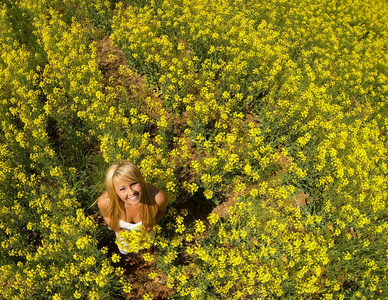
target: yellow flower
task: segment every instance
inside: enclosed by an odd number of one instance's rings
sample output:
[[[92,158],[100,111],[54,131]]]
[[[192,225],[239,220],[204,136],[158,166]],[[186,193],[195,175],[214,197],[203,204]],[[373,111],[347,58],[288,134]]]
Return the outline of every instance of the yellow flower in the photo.
[[[158,275],[155,271],[151,271],[148,275],[148,277],[150,280],[154,280]]]
[[[196,234],[200,234],[204,232],[206,228],[204,224],[201,220],[197,220],[195,223],[195,232]]]
[[[113,254],[111,258],[114,263],[118,263],[120,260],[120,256],[117,254]]]
[[[155,257],[152,255],[148,253],[146,253],[143,255],[143,259],[148,262],[151,262],[155,260]]]
[[[217,223],[219,219],[219,215],[215,214],[216,213],[212,213],[208,216],[208,220],[211,225],[213,225]]]
[[[209,190],[205,190],[204,193],[204,194],[207,200],[208,199],[212,199],[213,197],[213,191]]]

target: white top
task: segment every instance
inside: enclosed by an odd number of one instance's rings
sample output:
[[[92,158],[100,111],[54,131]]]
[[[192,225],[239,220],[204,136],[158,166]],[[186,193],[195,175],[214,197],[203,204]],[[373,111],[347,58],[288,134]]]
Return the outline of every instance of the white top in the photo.
[[[122,220],[119,220],[119,224],[121,229],[127,230],[140,229],[140,228],[142,224],[141,220],[140,222],[135,224],[133,223],[129,223]]]

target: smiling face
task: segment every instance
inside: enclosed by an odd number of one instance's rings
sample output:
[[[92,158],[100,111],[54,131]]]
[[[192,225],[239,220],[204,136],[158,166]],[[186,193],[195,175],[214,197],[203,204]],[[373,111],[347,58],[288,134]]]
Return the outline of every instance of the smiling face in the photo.
[[[128,180],[130,179],[118,179],[120,180],[115,180],[113,183],[115,191],[118,196],[125,204],[134,205],[138,204],[140,203],[141,193],[142,192],[141,185],[139,182]]]

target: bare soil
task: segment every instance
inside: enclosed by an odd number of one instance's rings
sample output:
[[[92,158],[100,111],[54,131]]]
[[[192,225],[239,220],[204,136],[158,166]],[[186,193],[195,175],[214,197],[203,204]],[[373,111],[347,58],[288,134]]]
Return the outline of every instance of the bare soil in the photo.
[[[147,251],[145,250],[138,254],[133,254],[121,255],[121,260],[119,264],[124,270],[124,276],[132,286],[132,290],[130,294],[128,294],[126,299],[131,300],[143,299],[143,295],[147,294],[153,298],[159,300],[166,299],[174,292],[167,287],[167,280],[156,267],[155,262],[146,262],[142,257]],[[151,272],[155,272],[159,275],[151,280],[148,276]]]

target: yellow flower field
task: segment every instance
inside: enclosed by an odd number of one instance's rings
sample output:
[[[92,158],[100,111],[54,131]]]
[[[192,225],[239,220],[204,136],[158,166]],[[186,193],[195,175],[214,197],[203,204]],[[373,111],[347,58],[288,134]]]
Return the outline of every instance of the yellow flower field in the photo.
[[[111,0],[27,0],[23,1],[2,1],[0,8],[0,299],[377,299],[386,299],[388,292],[388,140],[388,7],[384,0],[337,1],[283,0],[256,1],[162,0],[115,1]],[[165,191],[169,200],[168,211],[156,230],[155,250],[152,255],[138,247],[150,238],[145,231],[119,236],[128,243],[129,257],[119,255],[114,234],[103,225],[97,207],[91,205],[99,195],[106,168],[118,159],[129,159],[139,166],[146,179]],[[128,257],[141,261],[144,268],[127,268]]]

